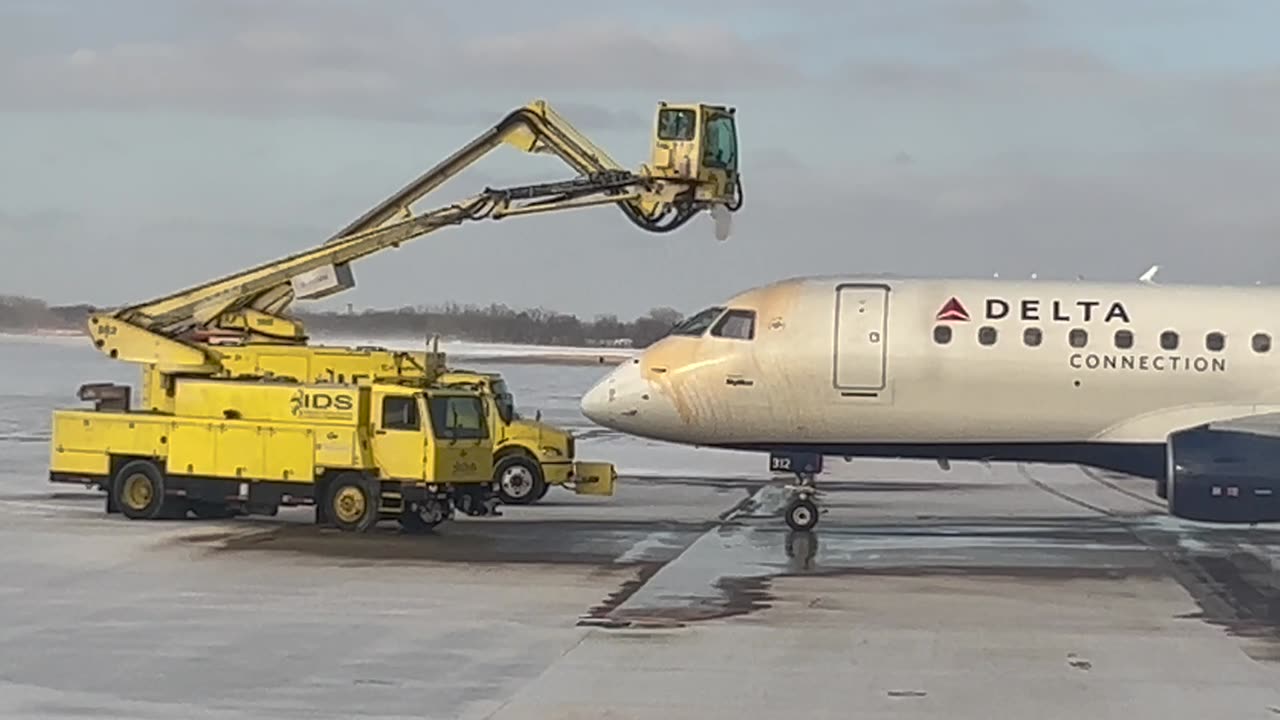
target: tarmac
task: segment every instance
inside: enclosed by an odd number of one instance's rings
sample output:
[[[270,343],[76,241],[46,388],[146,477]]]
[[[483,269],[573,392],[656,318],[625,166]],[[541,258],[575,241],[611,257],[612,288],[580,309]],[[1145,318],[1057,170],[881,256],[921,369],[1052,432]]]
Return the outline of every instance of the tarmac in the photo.
[[[460,519],[427,536],[401,536],[392,524],[361,537],[314,527],[306,510],[228,521],[135,522],[103,514],[100,495],[32,484],[0,496],[0,716],[28,718],[416,718],[491,719],[950,718],[1280,718],[1280,530],[1188,524],[1165,516],[1148,483],[1064,467],[956,464],[947,473],[927,463],[839,462],[820,481],[827,511],[814,533],[790,533],[778,515],[784,493],[761,479],[668,476],[622,477],[614,498],[588,498],[554,488],[537,506],[508,508],[500,519]]]

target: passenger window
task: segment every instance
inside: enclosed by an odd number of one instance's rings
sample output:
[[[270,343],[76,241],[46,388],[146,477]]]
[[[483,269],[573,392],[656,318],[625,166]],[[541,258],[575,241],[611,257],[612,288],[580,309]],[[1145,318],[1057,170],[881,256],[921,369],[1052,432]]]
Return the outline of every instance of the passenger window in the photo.
[[[1039,328],[1029,327],[1024,330],[1023,336],[1025,345],[1032,347],[1036,347],[1040,345],[1042,341],[1042,332]]]
[[[990,326],[984,326],[979,329],[978,337],[980,344],[987,346],[993,345],[996,341],[997,337],[997,332],[995,328]]]
[[[416,398],[411,396],[388,396],[383,399],[382,420],[382,428],[392,430],[419,430],[420,423]]]
[[[1256,333],[1252,338],[1251,344],[1254,351],[1258,353],[1265,353],[1269,351],[1271,344],[1271,339],[1269,335],[1265,333]]]
[[[1164,331],[1160,336],[1160,345],[1162,349],[1169,351],[1176,350],[1180,341],[1178,335],[1175,331]]]
[[[952,330],[950,326],[944,325],[936,325],[933,331],[933,336],[935,343],[942,345],[948,344],[950,342],[952,335]]]
[[[1215,352],[1222,351],[1225,345],[1225,338],[1223,334],[1219,332],[1212,332],[1208,334],[1207,333],[1205,341],[1207,349]]]
[[[712,329],[710,335],[718,337],[743,340],[751,340],[754,336],[754,324],[756,316],[755,311],[745,310],[728,310]]]
[[[1088,335],[1086,330],[1079,328],[1075,328],[1070,331],[1069,336],[1069,344],[1075,348],[1084,348],[1088,340]]]
[[[1129,349],[1133,347],[1134,340],[1132,331],[1124,329],[1115,331],[1114,340],[1115,347],[1121,349]]]

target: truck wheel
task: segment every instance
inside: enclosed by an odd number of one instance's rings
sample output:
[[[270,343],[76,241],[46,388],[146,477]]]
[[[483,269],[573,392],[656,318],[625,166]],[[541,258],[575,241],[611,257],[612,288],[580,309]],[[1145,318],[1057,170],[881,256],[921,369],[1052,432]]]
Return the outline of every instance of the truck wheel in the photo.
[[[421,534],[429,532],[445,520],[444,514],[439,509],[421,505],[417,503],[410,503],[402,510],[397,519],[401,527],[406,533],[415,534]]]
[[[329,484],[326,496],[326,516],[341,530],[352,532],[366,532],[380,519],[380,489],[376,481],[357,474],[345,474],[336,478]]]
[[[134,460],[124,465],[117,473],[111,487],[111,491],[114,503],[127,518],[152,520],[162,516],[166,508],[165,486],[164,475],[154,463],[144,460]]]
[[[497,494],[505,504],[522,505],[530,504],[541,498],[545,493],[546,485],[539,466],[536,462],[522,455],[511,455],[501,459],[495,466],[494,479],[497,486]]]

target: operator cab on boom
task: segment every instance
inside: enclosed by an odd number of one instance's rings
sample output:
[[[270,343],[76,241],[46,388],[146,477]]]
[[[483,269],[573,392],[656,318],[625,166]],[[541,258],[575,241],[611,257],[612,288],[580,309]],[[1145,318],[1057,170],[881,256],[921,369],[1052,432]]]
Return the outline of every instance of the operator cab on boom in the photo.
[[[732,108],[702,104],[694,105],[672,105],[660,102],[656,121],[650,175],[660,179],[696,181],[695,200],[701,202],[732,202],[741,189],[738,174],[738,148],[735,116]],[[736,210],[737,205],[728,209]]]

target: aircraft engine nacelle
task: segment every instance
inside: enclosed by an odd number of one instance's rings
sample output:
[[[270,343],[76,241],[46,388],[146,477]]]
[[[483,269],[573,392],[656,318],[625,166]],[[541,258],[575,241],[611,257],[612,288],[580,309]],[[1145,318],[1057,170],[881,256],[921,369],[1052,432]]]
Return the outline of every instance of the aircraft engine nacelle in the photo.
[[[1226,523],[1280,522],[1280,438],[1244,432],[1212,429],[1207,426],[1200,426],[1171,434],[1167,445],[1166,478],[1160,484],[1159,495],[1165,498],[1170,515],[1190,520]]]

